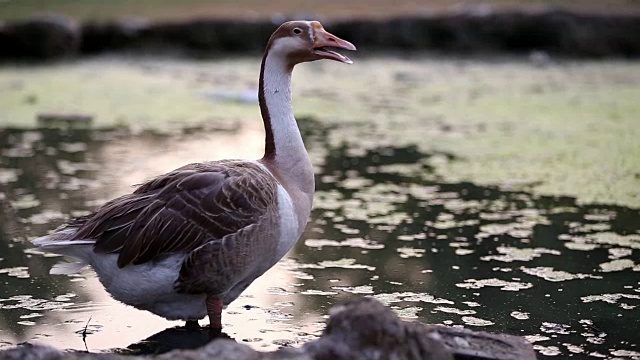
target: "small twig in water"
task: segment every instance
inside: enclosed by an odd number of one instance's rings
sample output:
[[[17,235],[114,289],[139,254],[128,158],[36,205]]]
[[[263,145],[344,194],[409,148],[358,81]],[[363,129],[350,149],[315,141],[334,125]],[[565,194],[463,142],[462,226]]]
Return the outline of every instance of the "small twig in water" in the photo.
[[[91,315],[87,322],[83,330],[82,335],[82,339],[85,346],[86,351],[89,352],[86,341],[86,338],[88,334],[87,330],[88,328],[88,326],[92,318],[92,316]]]

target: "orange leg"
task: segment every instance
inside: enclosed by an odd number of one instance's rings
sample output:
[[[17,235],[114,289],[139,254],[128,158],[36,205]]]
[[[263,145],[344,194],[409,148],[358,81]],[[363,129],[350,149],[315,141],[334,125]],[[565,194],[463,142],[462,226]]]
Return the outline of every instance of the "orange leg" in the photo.
[[[210,329],[222,329],[221,319],[222,317],[223,304],[222,299],[217,297],[207,296],[206,301],[207,310],[210,322]]]

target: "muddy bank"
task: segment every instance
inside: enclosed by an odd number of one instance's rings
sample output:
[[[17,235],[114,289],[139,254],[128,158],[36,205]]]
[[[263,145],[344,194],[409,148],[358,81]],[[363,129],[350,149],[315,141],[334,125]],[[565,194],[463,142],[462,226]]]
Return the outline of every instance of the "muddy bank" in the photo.
[[[121,355],[144,355],[139,350],[144,349],[147,354],[167,353],[156,357],[160,359],[194,359],[203,357],[221,359],[368,359],[376,358],[444,360],[463,359],[511,359],[530,360],[536,358],[531,344],[519,337],[508,335],[501,335],[440,326],[426,326],[418,322],[402,322],[391,310],[372,298],[363,298],[348,301],[331,309],[326,329],[318,340],[306,344],[299,348],[282,348],[274,352],[259,352],[225,337],[206,336],[207,329],[188,330],[168,329],[140,343],[131,345],[128,350],[118,350],[118,354],[70,352],[66,353],[49,347],[25,344],[18,347],[0,352],[0,359],[119,359],[126,358]],[[178,349],[171,351],[165,345],[172,342],[192,349]],[[201,345],[193,341],[200,338]],[[199,345],[203,346],[193,351]]]
[[[337,35],[351,40],[364,50],[431,50],[450,53],[481,53],[494,52],[523,53],[538,51],[564,56],[593,58],[604,57],[640,57],[640,14],[581,14],[555,9],[536,11],[495,11],[483,9],[443,14],[371,20],[355,19],[331,22],[330,29]],[[139,52],[179,52],[191,55],[209,55],[216,53],[260,52],[273,29],[285,19],[255,21],[201,19],[183,22],[153,23],[142,20],[124,20],[112,22],[88,22],[81,24],[66,18],[53,16],[0,25],[0,59],[31,59],[44,60],[116,51]]]

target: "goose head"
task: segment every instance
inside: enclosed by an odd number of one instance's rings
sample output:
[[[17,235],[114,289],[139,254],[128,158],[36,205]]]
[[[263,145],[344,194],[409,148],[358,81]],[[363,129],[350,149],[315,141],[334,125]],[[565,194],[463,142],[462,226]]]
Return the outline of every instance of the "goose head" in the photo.
[[[333,49],[357,50],[353,44],[334,35],[326,31],[318,21],[291,21],[283,24],[274,32],[269,41],[267,51],[271,55],[281,57],[291,66],[299,63],[313,61],[323,59],[327,59],[349,64],[353,62],[349,58],[332,50]]]

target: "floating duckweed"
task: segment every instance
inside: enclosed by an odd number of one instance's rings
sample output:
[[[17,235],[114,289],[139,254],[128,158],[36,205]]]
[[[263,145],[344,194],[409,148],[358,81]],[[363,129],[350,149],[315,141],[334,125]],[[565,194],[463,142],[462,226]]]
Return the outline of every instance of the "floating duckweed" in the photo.
[[[568,334],[572,331],[570,330],[571,326],[565,324],[561,324],[549,322],[543,322],[541,326],[540,327],[540,331],[545,332],[543,333],[564,334]]]
[[[10,268],[0,269],[0,274],[6,274],[9,276],[19,278],[29,278],[30,276],[28,271],[28,267],[12,267],[14,268]]]
[[[500,287],[500,290],[509,291],[518,291],[531,288],[534,284],[523,282],[511,282],[493,278],[491,279],[483,279],[479,280],[473,279],[468,279],[464,280],[464,283],[457,283],[456,286],[461,288],[472,289],[477,289],[485,287]]]
[[[640,234],[621,235],[611,232],[603,232],[601,233],[596,233],[588,236],[594,243],[601,244],[615,245],[621,247],[626,247],[636,249],[640,249]]]
[[[476,314],[476,311],[472,310],[463,310],[451,307],[447,307],[439,306],[433,309],[435,311],[460,315],[471,315]]]
[[[19,210],[28,209],[36,207],[40,205],[40,200],[36,199],[35,195],[33,194],[24,194],[14,201],[11,204],[14,209]],[[1,183],[1,178],[0,181]]]
[[[565,271],[561,271],[555,270],[551,267],[541,267],[531,268],[521,267],[520,270],[527,274],[539,277],[544,279],[548,281],[557,282],[572,280],[577,279],[583,279],[588,278],[601,279],[601,276],[596,276],[588,274],[573,274]]]
[[[376,267],[359,264],[356,264],[356,259],[344,258],[339,260],[333,261],[326,260],[317,264],[323,268],[331,267],[349,269],[364,269],[370,271],[374,271]]]
[[[617,259],[623,257],[630,256],[633,252],[633,250],[628,248],[610,248],[612,249],[608,249],[610,259]]]
[[[421,293],[405,292],[396,292],[394,293],[379,293],[374,295],[373,297],[387,305],[391,303],[404,301],[413,302],[422,302],[436,304],[454,304],[454,302],[449,300],[434,297],[433,295]]]
[[[310,289],[311,290],[307,290],[300,292],[300,294],[305,295],[315,295],[326,296],[335,295],[338,293],[329,291],[314,290]]]
[[[362,286],[336,286],[332,287],[332,289],[339,290],[350,293],[357,294],[373,294],[373,287],[371,286],[366,285]]]
[[[534,350],[546,356],[556,356],[561,355],[561,352],[558,346],[550,346],[534,345]]]
[[[418,315],[417,314],[423,309],[420,307],[405,307],[407,308],[394,309],[395,313],[400,317],[402,318],[413,319],[417,319]]]
[[[621,271],[627,269],[633,269],[635,264],[632,260],[628,259],[618,259],[612,261],[599,264],[599,266],[602,272],[608,272]]]
[[[528,341],[528,342],[533,343],[541,341],[545,341],[550,339],[549,337],[541,335],[527,335],[523,337]]]
[[[46,224],[52,221],[56,220],[65,219],[67,216],[59,211],[49,210],[45,210],[41,212],[31,216],[25,220],[27,223],[34,224]]]
[[[525,320],[529,319],[529,313],[526,312],[514,311],[510,313],[510,316],[516,319],[521,320]]]
[[[401,258],[409,258],[414,257],[419,258],[423,256],[426,251],[425,249],[421,249],[404,247],[399,247],[401,248],[397,248],[397,252],[399,253]]]
[[[489,326],[495,324],[492,321],[475,317],[469,316],[463,316],[461,319],[466,325],[483,327],[481,326]]]
[[[6,184],[17,181],[19,176],[22,172],[18,169],[2,168],[0,168],[0,185],[2,184]]]
[[[552,249],[540,248],[519,248],[502,246],[497,248],[497,251],[504,255],[493,255],[481,257],[481,260],[485,261],[489,261],[493,260],[505,262],[522,261],[530,261],[545,254],[560,255],[560,251]]]
[[[581,346],[565,343],[561,344],[566,347],[568,351],[575,354],[584,353],[585,351],[583,347]]]
[[[607,303],[614,304],[618,302],[621,298],[640,300],[640,295],[631,294],[617,293],[613,293],[611,294],[607,294],[595,295],[585,296],[580,298],[584,303],[588,303],[596,301],[602,301]]]

